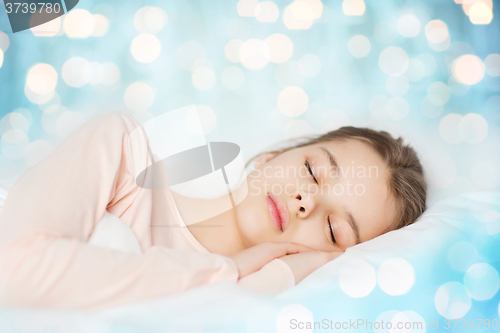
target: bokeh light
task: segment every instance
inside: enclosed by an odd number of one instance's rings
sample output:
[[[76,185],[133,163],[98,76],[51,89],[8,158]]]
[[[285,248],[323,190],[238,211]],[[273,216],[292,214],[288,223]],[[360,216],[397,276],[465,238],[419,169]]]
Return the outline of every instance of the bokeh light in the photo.
[[[399,76],[393,77],[391,76],[387,78],[386,83],[386,90],[391,94],[395,96],[401,96],[405,95],[408,91],[410,87],[410,85],[409,81],[406,76]]]
[[[161,43],[159,39],[155,36],[151,34],[143,33],[133,39],[130,50],[134,58],[138,61],[144,63],[149,63],[157,59],[161,52]]]
[[[342,291],[351,297],[358,298],[368,296],[376,285],[376,272],[372,265],[362,259],[353,259],[343,264],[339,272],[339,283]]]
[[[84,9],[79,9],[77,8],[72,10],[64,16],[63,29],[66,35],[70,38],[86,38],[90,36],[94,30],[94,18],[90,12]]]
[[[357,58],[361,58],[365,57],[370,53],[371,49],[371,44],[368,38],[362,35],[357,35],[352,37],[349,41],[348,45],[348,49],[350,54]]]
[[[251,39],[246,41],[241,45],[239,54],[239,58],[241,62],[246,68],[255,70],[263,68],[268,62],[271,55],[271,52],[267,44],[263,41],[259,39]]]
[[[359,16],[363,15],[366,9],[366,8],[365,4],[363,0],[343,0],[342,5],[342,9],[344,14],[348,16]]]
[[[213,87],[215,83],[215,74],[213,70],[209,68],[205,67],[198,67],[193,71],[192,76],[192,80],[193,86],[200,90],[207,90]]]
[[[279,312],[276,318],[276,322],[275,327],[278,333],[290,333],[294,331],[291,327],[290,322],[294,321],[301,322],[314,322],[314,317],[312,313],[308,308],[301,304],[296,303],[284,306]],[[313,328],[305,328],[300,329],[300,333],[309,333],[313,331]]]
[[[4,52],[6,52],[9,47],[10,43],[10,40],[8,36],[5,32],[1,31],[0,32],[0,50]]]
[[[405,260],[401,258],[390,258],[381,263],[377,271],[377,281],[380,288],[388,294],[394,296],[406,294],[411,289],[415,282],[415,272],[413,266]]]
[[[177,62],[182,69],[189,71],[191,71],[194,63],[199,59],[206,58],[206,51],[202,45],[195,41],[189,41],[180,45],[177,50],[176,54],[176,58]]]
[[[479,143],[485,139],[488,134],[488,124],[486,120],[479,114],[473,113],[469,113],[463,117],[460,121],[458,125],[458,131],[462,139],[466,142],[475,144]]]
[[[94,27],[93,31],[91,35],[93,37],[101,37],[107,34],[109,27],[110,24],[108,19],[104,16],[99,14],[95,14],[93,15],[94,21]]]
[[[478,263],[469,267],[464,276],[464,284],[473,299],[480,301],[488,300],[494,296],[498,291],[500,287],[500,279],[498,271],[493,267],[486,263]]]
[[[497,77],[500,76],[500,54],[491,54],[486,57],[484,62],[486,71],[487,74],[493,77]]]
[[[448,319],[458,319],[467,314],[471,306],[471,298],[468,290],[461,283],[453,281],[443,284],[437,291],[435,295],[435,306],[439,314]]]
[[[296,117],[300,115],[306,111],[309,103],[309,98],[305,91],[299,87],[290,86],[284,89],[279,93],[277,102],[279,110],[285,115],[289,117]]]
[[[51,65],[43,63],[39,63],[32,67],[28,72],[27,76],[26,85],[32,92],[36,94],[43,95],[47,94],[51,92],[55,89],[57,82],[58,75],[55,69]]]
[[[407,38],[413,38],[417,36],[419,34],[420,30],[420,22],[417,17],[411,14],[407,14],[400,17],[397,23],[397,28],[400,35]]]
[[[34,36],[41,37],[52,37],[58,35],[60,31],[61,27],[61,21],[62,21],[60,17],[59,17],[40,25],[35,26],[31,28],[30,29]]]
[[[265,56],[267,53],[269,62],[279,63],[283,63],[289,59],[290,59],[293,53],[293,43],[289,37],[283,34],[277,34],[273,34],[266,38],[265,43],[269,51],[268,53],[264,52]]]
[[[485,70],[485,66],[481,59],[474,55],[470,54],[466,54],[461,56],[453,62],[452,66],[452,70],[453,76],[457,82],[468,85],[473,85],[478,83],[484,78]]]
[[[401,75],[405,73],[409,66],[409,58],[406,52],[400,47],[390,46],[385,49],[380,53],[379,58],[379,65],[382,71],[386,74],[390,76],[397,76]]]
[[[301,71],[299,62],[291,60],[277,66],[275,73],[275,78],[280,87],[284,88],[290,86],[301,86],[303,83],[305,78]]]
[[[84,58],[80,57],[73,57],[66,61],[63,66],[61,75],[63,79],[66,84],[72,87],[78,88],[88,84],[92,77],[92,67],[88,61]]]
[[[150,34],[158,33],[166,24],[168,20],[167,13],[162,8],[150,6],[145,6],[137,11],[134,17],[134,26],[136,30],[140,33],[152,33]]]
[[[136,82],[127,87],[125,91],[124,101],[126,105],[130,110],[138,112],[143,112],[149,109],[153,105],[154,101],[155,94],[151,86],[146,83],[142,82]]]
[[[257,5],[258,7],[259,1],[257,0],[239,0],[237,4],[237,14],[243,17],[254,17],[256,13]]]
[[[279,17],[279,9],[277,5],[273,2],[271,1],[261,1],[263,2],[259,2],[255,8],[255,15],[256,19],[260,22],[268,22],[272,23],[277,21]]]
[[[240,49],[243,44],[242,40],[235,39],[237,40],[232,40],[227,43],[224,49],[225,57],[230,61],[234,63],[239,63],[240,61],[239,55]]]

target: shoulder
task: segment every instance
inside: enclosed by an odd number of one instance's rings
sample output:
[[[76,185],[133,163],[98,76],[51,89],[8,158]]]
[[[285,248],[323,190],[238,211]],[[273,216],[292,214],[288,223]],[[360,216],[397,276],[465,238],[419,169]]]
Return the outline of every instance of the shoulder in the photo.
[[[134,118],[131,114],[125,111],[119,110],[98,115],[88,120],[84,126],[91,132],[95,133],[95,134],[99,133],[103,135],[115,136],[130,135],[134,130],[139,129],[141,125]]]

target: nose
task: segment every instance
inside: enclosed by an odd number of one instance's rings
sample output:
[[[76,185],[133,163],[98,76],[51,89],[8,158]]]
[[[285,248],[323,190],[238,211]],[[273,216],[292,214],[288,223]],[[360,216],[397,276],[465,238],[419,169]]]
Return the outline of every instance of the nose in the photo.
[[[297,208],[296,212],[298,217],[302,219],[306,218],[310,215],[311,215],[315,208],[316,204],[314,196],[310,193],[297,193],[295,196],[295,203]]]

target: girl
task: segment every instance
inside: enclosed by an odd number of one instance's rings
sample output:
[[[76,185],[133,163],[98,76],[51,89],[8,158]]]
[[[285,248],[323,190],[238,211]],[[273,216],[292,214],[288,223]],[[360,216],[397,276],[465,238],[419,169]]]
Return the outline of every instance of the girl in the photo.
[[[140,125],[127,112],[113,112],[93,118],[67,137],[51,155],[26,171],[12,188],[0,214],[0,303],[4,305],[31,305],[99,310],[149,298],[163,296],[216,281],[229,280],[259,291],[275,294],[296,284],[317,268],[341,254],[347,248],[414,222],[425,211],[426,189],[422,167],[414,150],[386,133],[363,128],[344,127],[295,146],[259,155],[254,164],[255,169],[247,178],[248,194],[238,205],[206,220],[186,225],[192,211],[208,203],[185,197],[167,189],[146,189],[137,185],[133,170],[144,170],[151,162],[147,142],[130,140],[129,134]],[[140,244],[144,254],[135,254],[91,246],[87,242],[106,211],[117,216],[132,229]]]

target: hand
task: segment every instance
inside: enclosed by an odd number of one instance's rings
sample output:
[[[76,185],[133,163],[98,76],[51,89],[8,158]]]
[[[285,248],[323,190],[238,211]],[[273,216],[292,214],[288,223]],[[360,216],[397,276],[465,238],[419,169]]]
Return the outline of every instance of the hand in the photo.
[[[265,242],[257,245],[236,253],[228,257],[234,260],[239,270],[239,279],[258,270],[273,259],[292,254],[311,252],[315,251],[315,250],[306,246],[297,243],[289,242]]]
[[[339,251],[339,252],[312,251],[312,252],[293,254],[286,255],[279,258],[289,265],[292,270],[294,274],[295,280],[295,284],[297,284],[314,271],[326,263],[338,257],[344,252]]]

